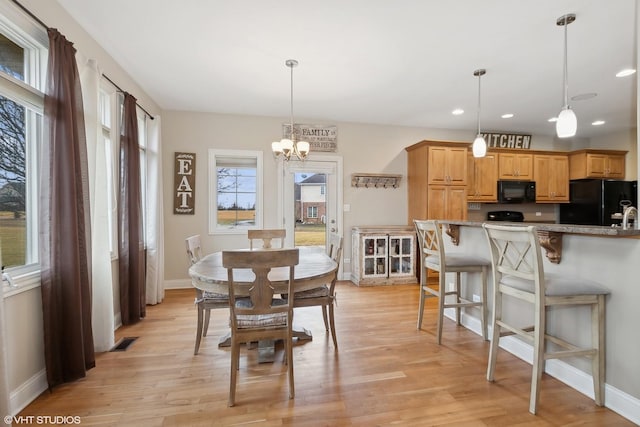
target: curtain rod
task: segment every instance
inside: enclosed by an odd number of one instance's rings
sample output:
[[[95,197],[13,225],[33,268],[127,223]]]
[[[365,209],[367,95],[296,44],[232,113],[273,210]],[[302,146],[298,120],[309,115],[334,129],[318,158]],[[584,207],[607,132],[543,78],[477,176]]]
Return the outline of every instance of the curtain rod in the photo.
[[[124,93],[125,91],[121,88],[112,80],[105,74],[101,75],[114,86],[115,86],[117,90]],[[137,102],[136,101],[136,105],[152,120],[154,120],[154,116],[149,113],[146,109]]]
[[[12,0],[14,4],[15,4],[23,11],[39,24],[45,29],[47,30],[49,29],[48,25],[47,25],[28,9],[24,6],[17,0]],[[104,74],[101,75],[117,88],[121,92],[126,92],[118,86],[114,81]],[[136,102],[136,104],[152,121],[154,118],[143,106]]]

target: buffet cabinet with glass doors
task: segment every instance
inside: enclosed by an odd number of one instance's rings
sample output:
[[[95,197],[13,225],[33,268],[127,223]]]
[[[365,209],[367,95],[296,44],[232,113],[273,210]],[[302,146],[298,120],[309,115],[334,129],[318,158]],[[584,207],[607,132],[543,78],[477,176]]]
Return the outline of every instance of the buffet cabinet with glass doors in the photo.
[[[352,282],[360,286],[397,284],[416,283],[415,264],[415,245],[416,239],[414,227],[404,226],[360,226],[352,228]]]

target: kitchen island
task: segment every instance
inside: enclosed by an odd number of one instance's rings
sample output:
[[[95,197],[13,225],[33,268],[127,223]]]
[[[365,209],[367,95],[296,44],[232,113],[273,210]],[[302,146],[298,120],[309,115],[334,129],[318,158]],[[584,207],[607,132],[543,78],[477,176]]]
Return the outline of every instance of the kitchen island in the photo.
[[[540,223],[528,223],[520,222],[516,223],[502,222],[500,224],[525,225],[532,225],[536,227],[540,240],[541,246],[546,250],[546,254],[549,261],[556,264],[560,263],[562,255],[562,247],[563,235],[568,234],[586,235],[608,237],[627,237],[640,238],[640,229],[624,229],[620,227],[583,225]],[[453,244],[458,246],[460,231],[459,226],[464,226],[481,227],[484,222],[476,221],[452,220],[441,221],[447,224],[446,232],[451,238]]]
[[[589,226],[562,224],[518,223],[501,222],[501,225],[535,225],[542,240],[547,239],[546,234],[556,239],[555,246],[560,242],[557,260],[548,255],[544,263],[544,272],[595,280],[611,290],[606,303],[606,380],[605,405],[640,425],[640,336],[637,329],[640,324],[640,240],[640,230],[625,230],[615,227]],[[441,220],[452,239],[445,238],[445,250],[490,258],[488,245],[481,221]],[[590,312],[586,307],[573,308],[555,308],[549,311],[547,317],[548,330],[579,345],[590,343]],[[593,397],[590,362],[582,357],[573,359],[547,361],[545,371],[588,396]],[[532,359],[532,346],[514,337],[506,337],[501,340],[501,347],[531,363]],[[528,304],[518,304],[510,301],[504,308],[508,315],[522,318],[523,324],[529,324],[534,312]],[[463,317],[463,325],[480,333],[480,323],[477,310],[468,310]],[[497,365],[497,380],[508,377],[509,373]],[[467,275],[469,280],[480,280],[476,275]],[[478,283],[471,283],[470,289],[477,289]],[[488,293],[492,293],[491,280]],[[489,310],[493,309],[490,297]],[[547,245],[541,245],[548,251]]]

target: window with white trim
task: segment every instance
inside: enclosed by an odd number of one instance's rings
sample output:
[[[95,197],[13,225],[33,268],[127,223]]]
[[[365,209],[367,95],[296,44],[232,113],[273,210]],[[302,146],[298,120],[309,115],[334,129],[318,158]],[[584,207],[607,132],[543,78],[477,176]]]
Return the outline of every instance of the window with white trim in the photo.
[[[318,216],[318,207],[316,206],[308,206],[307,209],[307,218],[317,218]]]
[[[109,243],[109,248],[113,259],[117,256],[117,206],[116,202],[117,192],[117,146],[116,142],[117,134],[113,130],[117,129],[116,116],[117,95],[112,89],[111,94],[105,84],[100,88],[99,101],[99,113],[101,125],[101,135],[106,162],[107,198],[107,208]]]
[[[242,233],[249,229],[262,228],[263,219],[262,212],[263,208],[262,169],[262,151],[226,150],[209,149],[209,233]]]
[[[13,278],[12,284],[20,285],[20,277],[38,270],[38,212],[37,208],[38,168],[37,152],[43,138],[43,111],[44,97],[43,90],[46,66],[48,39],[45,31],[6,4],[0,7],[0,233],[3,269]]]
[[[141,190],[142,221],[143,221],[142,233],[145,249],[146,247],[146,241],[147,233],[146,234],[147,209],[147,149],[146,114],[137,108],[138,141],[139,147]]]

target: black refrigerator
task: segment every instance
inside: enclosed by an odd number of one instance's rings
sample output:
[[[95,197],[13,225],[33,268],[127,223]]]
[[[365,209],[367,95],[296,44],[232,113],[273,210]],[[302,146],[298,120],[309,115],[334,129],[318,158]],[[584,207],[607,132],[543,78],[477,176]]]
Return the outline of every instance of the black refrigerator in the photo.
[[[621,219],[613,219],[612,215],[616,213],[623,213],[624,207],[629,205],[637,207],[637,181],[627,181],[592,179],[570,180],[570,204],[560,204],[560,223],[565,224],[594,225],[606,225],[619,224]]]

